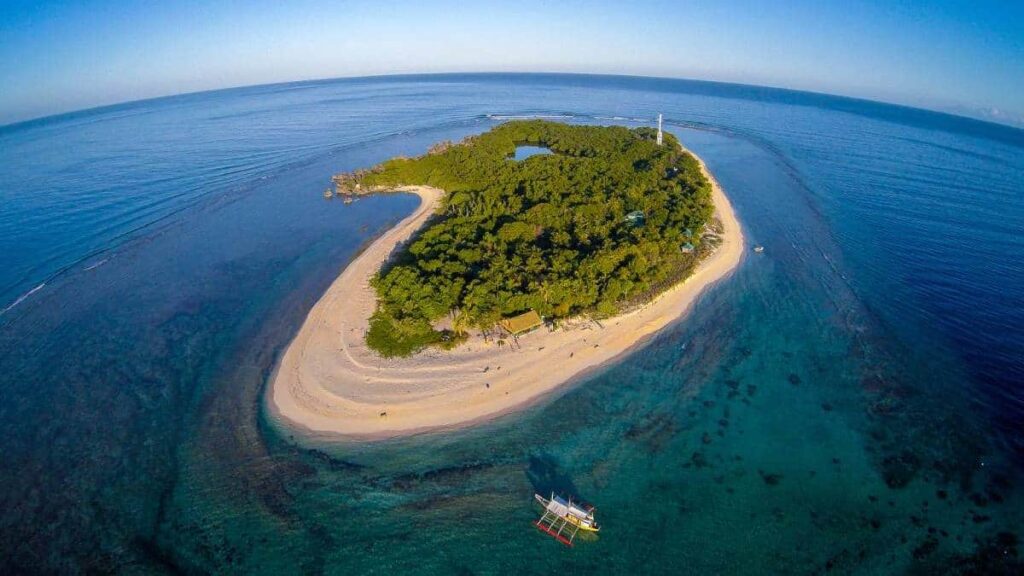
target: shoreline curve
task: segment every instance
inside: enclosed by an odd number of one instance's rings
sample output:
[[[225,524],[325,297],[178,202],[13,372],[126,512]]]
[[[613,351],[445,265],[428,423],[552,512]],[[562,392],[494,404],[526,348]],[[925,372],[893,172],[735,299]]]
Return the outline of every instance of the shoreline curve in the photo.
[[[415,211],[372,243],[348,265],[311,310],[271,374],[264,398],[274,423],[322,439],[375,440],[468,427],[536,404],[580,377],[627,354],[659,330],[683,317],[706,288],[731,274],[743,259],[743,233],[729,200],[700,157],[683,147],[694,156],[711,184],[715,213],[723,224],[722,244],[699,264],[688,278],[636,309],[597,323],[570,319],[555,331],[540,329],[519,338],[518,347],[486,343],[477,335],[451,351],[429,348],[409,358],[383,358],[366,346],[364,336],[376,304],[376,294],[368,281],[399,245],[408,240],[433,214],[445,192],[424,186],[401,187],[395,190],[417,194],[422,201]]]

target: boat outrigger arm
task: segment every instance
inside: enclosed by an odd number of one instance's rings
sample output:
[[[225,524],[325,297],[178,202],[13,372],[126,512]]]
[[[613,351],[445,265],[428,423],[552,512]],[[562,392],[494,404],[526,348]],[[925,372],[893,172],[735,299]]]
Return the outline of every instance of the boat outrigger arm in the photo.
[[[573,502],[572,499],[566,500],[552,493],[549,500],[535,493],[535,498],[544,508],[543,515],[533,524],[539,529],[567,546],[573,546],[574,538],[580,530],[592,532],[601,530],[594,517],[594,507],[581,505]]]

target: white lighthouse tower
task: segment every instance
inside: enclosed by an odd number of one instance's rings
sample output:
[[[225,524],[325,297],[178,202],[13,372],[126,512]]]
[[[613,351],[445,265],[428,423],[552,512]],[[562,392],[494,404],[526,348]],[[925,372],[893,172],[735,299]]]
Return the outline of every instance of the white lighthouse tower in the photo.
[[[662,115],[660,112],[658,115],[658,130],[656,140],[657,145],[661,146],[663,142],[662,121]]]

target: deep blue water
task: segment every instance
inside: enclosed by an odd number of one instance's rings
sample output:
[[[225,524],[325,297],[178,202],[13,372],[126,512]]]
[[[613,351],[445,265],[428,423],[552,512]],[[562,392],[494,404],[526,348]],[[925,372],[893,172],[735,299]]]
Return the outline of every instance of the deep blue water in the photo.
[[[83,571],[328,573],[421,572],[507,573],[527,564],[538,571],[672,573],[889,573],[1019,569],[1024,405],[1024,131],[967,119],[862,101],[755,87],[659,79],[554,75],[447,75],[310,82],[209,92],[120,105],[0,128],[0,415],[0,572]],[[322,199],[330,175],[482,131],[505,119],[540,116],[585,123],[649,125],[659,112],[678,136],[707,161],[736,206],[749,240],[767,249],[747,256],[737,273],[704,296],[692,315],[622,362],[572,387],[558,400],[474,430],[379,444],[330,444],[312,448],[267,424],[261,390],[273,363],[316,299],[362,244],[414,208],[415,198],[385,195],[348,205]],[[597,504],[604,531],[599,539],[566,551],[530,528],[532,492],[552,489],[574,492]]]

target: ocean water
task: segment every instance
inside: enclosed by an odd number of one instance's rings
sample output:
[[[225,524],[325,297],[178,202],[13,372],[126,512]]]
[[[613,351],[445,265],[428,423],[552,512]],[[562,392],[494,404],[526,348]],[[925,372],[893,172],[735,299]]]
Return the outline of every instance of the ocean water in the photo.
[[[1021,573],[1024,467],[1024,131],[923,111],[797,92],[689,81],[566,75],[448,75],[313,82],[237,89],[138,102],[0,128],[0,538],[1,573],[231,573],[302,574],[423,573],[876,574]],[[658,112],[681,140],[705,159],[732,199],[749,241],[766,249],[748,253],[736,274],[704,294],[692,314],[622,360],[536,407],[475,429],[372,444],[302,440],[270,424],[262,395],[268,374],[308,310],[359,248],[415,208],[416,198],[404,195],[370,197],[348,205],[321,197],[332,173],[424,151],[436,141],[478,133],[512,117],[549,117],[580,123],[650,125]],[[533,529],[533,492],[573,493],[597,505],[602,532],[567,549]]]

